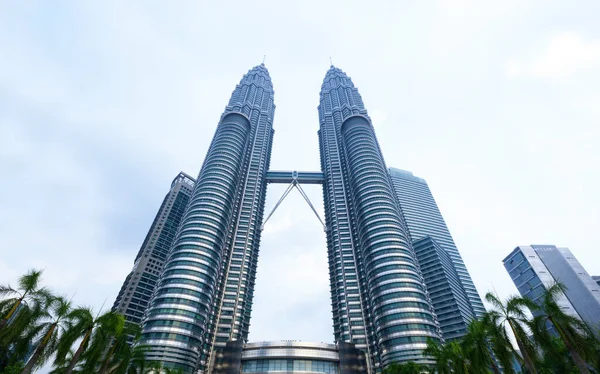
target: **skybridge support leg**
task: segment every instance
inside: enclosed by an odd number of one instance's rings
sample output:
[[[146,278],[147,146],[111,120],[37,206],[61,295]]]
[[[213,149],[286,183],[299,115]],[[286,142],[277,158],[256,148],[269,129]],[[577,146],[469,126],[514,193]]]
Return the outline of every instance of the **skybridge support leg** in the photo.
[[[301,187],[300,184],[296,184],[296,187],[299,191],[302,196],[308,204],[321,224],[324,230],[325,232],[326,230],[326,226],[322,219],[320,217],[318,213],[308,197],[304,191]]]
[[[326,225],[320,217],[317,211],[304,191],[299,184],[295,178],[287,188],[283,194],[264,221],[261,227],[261,231],[264,230],[265,225],[275,211],[283,201],[289,194],[294,187],[297,188],[301,195],[308,204],[311,209],[314,213],[317,218],[325,231],[326,231]]]
[[[278,207],[287,196],[294,186],[295,185],[295,181],[293,181],[287,188],[281,197],[273,208],[269,214],[263,222],[261,226],[261,231],[263,230],[266,223],[273,214]]]

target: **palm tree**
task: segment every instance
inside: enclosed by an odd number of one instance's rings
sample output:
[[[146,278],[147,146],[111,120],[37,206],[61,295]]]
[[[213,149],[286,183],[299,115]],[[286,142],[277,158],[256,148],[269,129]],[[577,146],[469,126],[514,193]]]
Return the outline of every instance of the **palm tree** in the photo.
[[[131,356],[129,362],[129,366],[127,370],[127,374],[144,374],[151,373],[152,365],[154,363],[148,363],[145,358],[146,353],[148,350],[148,346],[138,345],[133,345]]]
[[[100,325],[114,323],[119,318],[117,313],[112,312],[108,312],[95,318],[90,308],[81,307],[73,310],[68,316],[69,320],[74,322],[70,328],[63,335],[58,345],[55,362],[58,366],[63,362],[67,361],[66,356],[75,342],[81,338],[79,346],[68,361],[69,363],[63,374],[71,374],[81,359],[84,352],[89,345],[94,329]]]
[[[48,374],[64,374],[68,367],[74,355],[74,353],[72,350],[68,350],[70,351],[64,356],[64,360],[58,363],[56,360],[53,366],[53,370]]]
[[[30,327],[29,334],[30,337],[39,337],[39,341],[32,356],[30,357],[21,374],[30,374],[34,368],[44,364],[47,359],[53,354],[56,349],[60,336],[69,328],[69,315],[71,311],[71,303],[62,297],[52,297],[49,301],[47,310],[45,312],[46,321]]]
[[[400,372],[400,374],[421,374],[425,370],[424,366],[411,361],[401,365]]]
[[[139,326],[135,324],[127,323],[122,315],[117,314],[116,318],[112,319],[98,328],[89,350],[90,354],[84,367],[99,374],[107,374],[115,370],[121,370],[123,366],[128,367],[124,363],[128,363],[132,356],[132,351],[128,339],[132,337],[134,344],[138,341],[141,334],[141,330]]]
[[[537,316],[529,323],[532,333],[533,339],[539,347],[544,353],[539,366],[539,372],[543,374],[550,373],[566,373],[579,372],[574,365],[564,344],[561,339],[549,332],[547,321],[541,316]]]
[[[153,361],[149,364],[146,371],[140,371],[140,374],[181,374],[183,373],[182,369],[168,368],[164,366],[162,362]],[[395,369],[403,366],[397,363],[393,363],[387,368],[383,370],[383,374],[413,374],[411,373],[406,373],[399,371],[395,371],[400,369]]]
[[[112,318],[103,319],[93,331],[89,345],[82,355],[82,361],[81,365],[83,372],[92,372],[97,373],[103,364],[105,359],[108,355],[112,356],[113,352],[113,343],[115,336],[121,334],[125,324],[125,320],[124,316],[120,314],[117,314]],[[108,361],[106,365],[108,366]]]
[[[546,289],[541,298],[539,303],[532,306],[532,311],[535,311],[537,315],[535,322],[539,327],[538,332],[550,322],[563,342],[571,358],[581,373],[587,374],[591,373],[584,359],[595,360],[596,351],[596,339],[593,333],[586,324],[579,319],[565,313],[557,303],[557,298],[567,289],[559,281]]]
[[[21,362],[18,363],[7,367],[2,371],[2,374],[18,374],[22,371],[23,367],[23,363]]]
[[[488,332],[485,322],[474,319],[469,324],[467,328],[467,333],[463,338],[462,344],[466,357],[469,359],[473,373],[487,373],[490,366],[495,374],[500,374],[500,370],[490,350]],[[512,366],[508,366],[509,370]]]
[[[7,327],[0,331],[0,370],[4,370],[9,365],[13,366],[18,363],[24,361],[31,352],[32,346],[32,342],[35,337],[32,331],[32,327],[36,326],[39,320],[44,318],[47,314],[46,309],[49,300],[43,301],[37,298],[33,303],[22,303],[18,310],[9,321]]]
[[[426,355],[429,356],[435,360],[435,372],[439,374],[470,374],[470,364],[465,356],[461,344],[456,341],[447,342],[446,344],[440,345],[436,340],[428,339],[427,344],[427,348],[422,352]]]
[[[512,331],[520,351],[523,356],[523,363],[530,374],[538,374],[535,366],[536,358],[535,348],[532,343],[528,338],[525,326],[527,321],[527,317],[524,312],[524,307],[535,308],[535,303],[528,299],[517,296],[512,296],[507,299],[505,303],[502,303],[498,296],[492,293],[488,292],[485,297],[488,302],[492,304],[494,310],[488,312],[490,321],[494,321],[497,325],[499,329],[506,329],[506,325]]]
[[[485,313],[482,322],[484,325],[487,332],[488,341],[496,359],[502,366],[505,374],[512,374],[514,371],[513,366],[514,358],[517,358],[522,361],[522,359],[516,352],[509,338],[505,329],[501,327],[496,318],[498,318],[496,314]]]
[[[35,301],[40,298],[45,299],[50,296],[50,292],[46,289],[40,287],[42,271],[36,270],[30,270],[28,273],[20,277],[18,281],[19,288],[15,290],[10,285],[0,286],[0,297],[14,296],[0,301],[0,314],[2,318],[0,321],[0,331],[4,329],[8,323],[19,311],[19,307],[25,304],[29,301]]]
[[[443,346],[438,343],[438,341],[432,339],[428,339],[426,348],[423,352],[423,354],[432,358],[435,362],[434,370],[439,374],[446,374],[450,373],[449,363],[451,358],[447,356],[447,352],[443,348]]]

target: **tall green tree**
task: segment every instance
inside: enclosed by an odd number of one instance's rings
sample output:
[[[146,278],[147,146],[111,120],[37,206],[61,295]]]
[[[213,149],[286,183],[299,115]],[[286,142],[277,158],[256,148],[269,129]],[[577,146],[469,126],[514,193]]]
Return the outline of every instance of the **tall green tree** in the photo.
[[[467,332],[462,341],[463,350],[471,365],[471,372],[475,374],[484,373],[488,373],[488,368],[492,367],[492,371],[496,374],[500,374],[501,372],[492,354],[492,350],[490,344],[487,326],[485,322],[474,319],[468,324]]]
[[[130,364],[127,370],[127,374],[144,374],[151,373],[153,366],[154,362],[147,362],[145,356],[148,350],[148,346],[137,345],[133,345],[131,356],[130,361],[129,359]]]
[[[45,318],[36,325],[30,327],[29,336],[39,338],[39,340],[35,345],[35,350],[20,374],[30,374],[35,368],[44,364],[56,350],[60,337],[69,328],[69,316],[71,312],[71,303],[62,297],[50,297],[47,309],[45,312]]]
[[[148,372],[152,372],[146,369],[145,354],[148,350],[147,346],[136,344],[139,339],[135,339],[134,344],[123,344],[113,358],[112,363],[108,371],[111,374],[134,374]]]
[[[434,359],[435,363],[434,368],[436,373],[441,374],[470,374],[470,363],[464,353],[462,346],[459,342],[455,341],[448,342],[443,345],[432,339],[428,339],[426,349],[422,352],[426,355]]]
[[[115,324],[119,317],[117,313],[111,311],[96,317],[93,316],[93,311],[89,308],[82,307],[72,310],[68,317],[72,322],[70,328],[62,335],[57,348],[55,359],[55,364],[58,366],[68,361],[68,364],[64,371],[64,374],[71,374],[76,366],[82,358],[82,356],[89,345],[94,329],[102,325]],[[78,347],[71,357],[67,357],[73,346],[80,339]]]
[[[517,296],[511,296],[503,303],[496,294],[488,292],[485,298],[492,305],[494,309],[488,312],[490,321],[497,323],[497,327],[503,329],[509,329],[513,334],[519,349],[523,358],[523,364],[531,374],[537,374],[535,363],[536,361],[536,351],[533,343],[529,340],[527,332],[527,324],[528,320],[524,310],[526,307],[533,308],[537,307],[531,300]]]
[[[10,285],[0,286],[0,297],[5,298],[0,301],[0,314],[2,317],[0,320],[0,331],[6,328],[9,321],[19,312],[19,307],[30,302],[38,301],[40,298],[47,299],[50,295],[49,290],[40,286],[42,271],[36,270],[30,270],[28,273],[20,277],[18,281],[18,289],[13,289]]]
[[[426,348],[422,353],[432,358],[435,362],[434,369],[436,373],[441,374],[450,374],[450,363],[452,359],[447,353],[448,353],[441,344],[437,341],[432,339],[428,339]]]
[[[136,373],[143,374],[181,374],[183,373],[182,369],[177,369],[165,367],[162,362],[153,361],[149,363],[147,369],[144,371],[138,371],[127,374],[138,374]],[[386,371],[387,367],[382,373],[392,374],[396,374],[395,368],[392,368],[393,371]],[[390,365],[395,367],[400,364],[394,363]]]
[[[29,356],[35,336],[35,330],[33,329],[47,314],[46,312],[50,296],[46,300],[36,299],[35,302],[22,303],[18,311],[10,320],[9,324],[2,330],[0,330],[0,370],[3,370],[10,365],[14,367],[17,363],[22,362]]]
[[[109,318],[102,321],[93,332],[89,345],[83,354],[81,366],[83,372],[98,373],[107,355],[112,356],[114,349],[114,341],[116,336],[120,335],[125,327],[126,322],[123,315],[118,314],[113,318]],[[107,362],[104,371],[108,366],[109,362]]]
[[[542,374],[565,373],[575,374],[580,372],[573,363],[565,346],[562,340],[548,331],[548,324],[542,316],[536,316],[529,323],[533,339],[541,350],[543,351],[542,360],[540,361],[538,371]]]
[[[590,373],[587,361],[592,362],[597,359],[596,353],[597,340],[593,333],[587,325],[579,319],[564,312],[557,302],[558,297],[567,289],[559,281],[546,289],[542,296],[537,304],[533,304],[531,308],[537,315],[535,322],[538,326],[538,333],[549,322],[555,329],[566,348],[573,362],[581,373],[586,374]],[[542,335],[538,335],[538,339]]]
[[[426,366],[410,361],[405,363],[399,363],[395,362],[391,364],[383,370],[383,374],[420,374],[426,372]],[[161,371],[157,371],[158,374]]]
[[[486,330],[489,343],[496,360],[499,362],[502,367],[505,374],[510,374],[514,373],[513,365],[515,357],[522,362],[522,358],[516,352],[505,329],[501,325],[497,319],[499,315],[492,313],[485,313],[482,322],[484,325]]]
[[[107,374],[117,370],[121,373],[123,368],[126,368],[133,356],[133,352],[129,343],[128,339],[132,338],[134,343],[138,341],[141,334],[141,330],[139,326],[135,324],[127,323],[122,315],[117,314],[115,318],[108,319],[98,326],[93,335],[92,341],[85,355],[85,362],[82,366],[84,372],[92,372],[100,374]]]

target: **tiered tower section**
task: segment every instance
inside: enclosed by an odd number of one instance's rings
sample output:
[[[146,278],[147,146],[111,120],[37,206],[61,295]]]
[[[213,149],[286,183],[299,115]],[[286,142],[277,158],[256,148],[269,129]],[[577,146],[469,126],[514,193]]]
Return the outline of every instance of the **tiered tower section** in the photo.
[[[327,73],[322,85],[319,106],[321,167],[324,175],[323,193],[327,226],[327,238],[335,339],[339,342],[352,342],[370,356],[373,369],[386,366],[393,361],[409,361],[428,362],[422,354],[428,338],[439,339],[440,333],[406,229],[374,130],[360,95],[349,77],[341,70],[332,66]]]
[[[263,64],[250,70],[236,87],[222,116],[200,172],[188,207],[182,221],[143,326],[142,343],[151,347],[147,357],[148,361],[161,361],[168,367],[182,368],[186,373],[209,366],[213,350],[231,340],[247,340],[260,238],[260,233],[266,190],[265,176],[269,166],[273,138],[274,92],[269,73]]]

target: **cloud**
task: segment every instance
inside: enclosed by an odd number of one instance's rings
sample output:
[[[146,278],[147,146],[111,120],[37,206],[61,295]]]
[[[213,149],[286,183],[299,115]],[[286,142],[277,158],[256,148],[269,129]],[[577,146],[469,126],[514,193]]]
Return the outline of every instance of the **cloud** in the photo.
[[[506,66],[506,74],[510,77],[530,77],[554,80],[569,80],[579,75],[600,67],[600,39],[586,39],[578,32],[571,31],[560,33],[552,37],[546,44],[544,48],[533,53],[530,57],[524,58],[512,58],[507,61]]]
[[[307,1],[297,6],[275,0],[258,5],[186,3],[153,6],[146,2],[81,2],[58,6],[41,2],[15,5],[0,2],[0,199],[0,283],[12,282],[31,266],[46,268],[45,279],[58,292],[76,296],[75,301],[99,308],[106,297],[111,306],[174,175],[180,170],[196,176],[214,133],[216,123],[241,75],[266,54],[276,93],[275,135],[271,164],[273,170],[319,170],[317,105],[320,85],[329,64],[328,56],[353,78],[370,113],[388,165],[410,170],[427,180],[481,294],[495,286],[502,298],[517,291],[499,261],[517,245],[543,242],[569,246],[590,273],[599,273],[597,236],[600,177],[598,173],[598,80],[588,79],[597,64],[598,24],[593,11],[597,0],[582,0],[577,7],[513,0],[498,2],[448,1],[431,2],[391,2],[365,6],[363,1],[349,1],[342,7],[332,2]],[[331,313],[325,233],[298,191],[293,191],[268,223],[262,236],[250,339],[291,339],[332,340]],[[507,85],[507,76],[572,79],[575,84],[549,87]],[[321,186],[306,186],[305,190],[323,218]],[[268,186],[266,214],[287,186]],[[562,28],[570,33],[555,34],[558,18]]]

